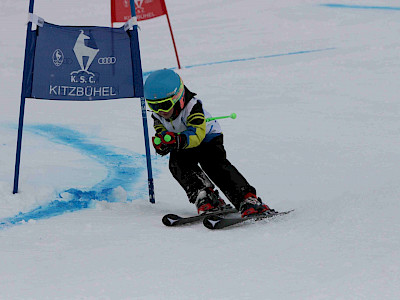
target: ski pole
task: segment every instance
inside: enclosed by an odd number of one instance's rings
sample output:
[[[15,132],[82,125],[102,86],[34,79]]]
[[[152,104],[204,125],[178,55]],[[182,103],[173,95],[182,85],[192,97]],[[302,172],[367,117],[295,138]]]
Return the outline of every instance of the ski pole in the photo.
[[[215,117],[207,118],[206,121],[207,122],[219,119],[223,119],[228,118],[236,119],[237,116],[236,113],[233,113],[227,116],[223,116]]]

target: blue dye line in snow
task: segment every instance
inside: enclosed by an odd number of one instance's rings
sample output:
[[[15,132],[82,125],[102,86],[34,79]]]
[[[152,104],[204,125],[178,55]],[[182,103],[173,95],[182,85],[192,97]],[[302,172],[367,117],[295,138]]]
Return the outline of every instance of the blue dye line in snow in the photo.
[[[56,216],[61,215],[67,212],[72,212],[87,208],[91,206],[92,200],[73,199],[75,200],[63,201],[56,200],[52,202],[45,206],[41,206],[29,212],[24,213],[20,213],[13,217],[0,220],[0,230],[6,228],[19,224],[33,220],[47,219]]]
[[[400,9],[400,7],[384,6],[378,6],[360,5],[341,4],[321,4],[321,6],[329,7],[334,8],[342,8],[359,9],[378,10],[390,10],[399,11]]]
[[[92,207],[95,200],[99,200],[111,202],[119,201],[115,197],[116,188],[122,187],[126,191],[130,191],[135,183],[141,176],[146,169],[145,159],[144,155],[138,154],[124,155],[115,153],[112,147],[95,144],[89,141],[87,137],[81,133],[64,127],[49,124],[47,125],[41,125],[25,126],[26,130],[46,138],[50,141],[72,147],[87,156],[103,165],[107,171],[107,177],[87,191],[75,189],[69,189],[60,194],[59,199],[52,201],[46,205],[38,207],[29,212],[19,214],[13,217],[7,218],[0,220],[0,229],[2,229],[31,220],[35,220],[46,219],[63,214],[67,212],[72,212]],[[135,193],[146,195],[147,189],[145,184],[142,191],[135,191]],[[62,195],[68,195],[63,200]]]
[[[116,154],[114,150],[109,146],[99,145],[88,141],[88,138],[81,133],[64,127],[49,124],[47,125],[38,125],[30,126],[26,129],[46,138],[52,142],[58,143],[70,146],[100,163],[107,169],[107,177],[92,188],[96,191],[101,191],[104,189],[115,188],[119,186],[123,187],[125,190],[129,190],[132,183],[134,183],[138,177],[137,175],[145,170],[144,155],[138,154],[128,155]]]
[[[193,68],[197,67],[214,65],[221,64],[239,62],[255,60],[259,59],[276,58],[274,57],[288,56],[295,55],[312,53],[325,51],[337,49],[333,47],[329,48],[317,49],[311,50],[307,50],[291,52],[274,54],[261,56],[246,58],[234,59],[221,61],[204,63],[185,66],[181,68],[186,69]],[[151,73],[154,71],[145,71],[147,72],[143,72],[143,76],[146,77]],[[175,67],[171,68],[169,69],[178,69]]]

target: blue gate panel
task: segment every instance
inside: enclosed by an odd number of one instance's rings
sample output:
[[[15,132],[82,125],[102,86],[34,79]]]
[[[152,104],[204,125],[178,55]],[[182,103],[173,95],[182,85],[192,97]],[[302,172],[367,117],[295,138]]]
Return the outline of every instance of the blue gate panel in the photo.
[[[102,100],[124,98],[131,98],[135,96],[132,69],[131,43],[129,34],[120,28],[59,26],[45,22],[43,27],[38,28],[34,61],[32,90],[31,98],[41,99],[81,101]]]

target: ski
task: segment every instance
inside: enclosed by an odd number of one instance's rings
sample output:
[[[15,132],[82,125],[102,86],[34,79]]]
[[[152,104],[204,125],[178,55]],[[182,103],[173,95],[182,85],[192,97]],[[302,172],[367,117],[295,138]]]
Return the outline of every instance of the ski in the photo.
[[[237,210],[229,204],[215,210],[214,210],[198,215],[187,217],[183,217],[173,214],[169,214],[165,215],[162,219],[163,224],[167,226],[177,226],[196,222],[201,221],[206,217],[216,216],[229,214],[233,213],[237,213]]]
[[[295,210],[288,210],[290,211],[278,212],[272,211],[268,213],[264,213],[256,215],[252,215],[245,217],[238,217],[226,218],[222,216],[216,215],[210,215],[205,217],[203,221],[204,226],[208,228],[213,230],[216,229],[221,229],[237,224],[252,220],[257,221],[268,218],[271,218],[282,215],[285,215]]]

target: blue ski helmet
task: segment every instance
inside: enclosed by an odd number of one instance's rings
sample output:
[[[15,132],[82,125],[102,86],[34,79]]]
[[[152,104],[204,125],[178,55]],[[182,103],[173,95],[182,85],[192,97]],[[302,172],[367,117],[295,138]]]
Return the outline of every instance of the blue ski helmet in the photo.
[[[182,109],[185,102],[183,102],[184,96],[184,85],[182,80],[179,75],[172,70],[166,69],[162,69],[154,72],[150,74],[145,83],[144,88],[144,95],[148,105],[152,111],[156,113],[161,112],[167,112],[179,101]]]

